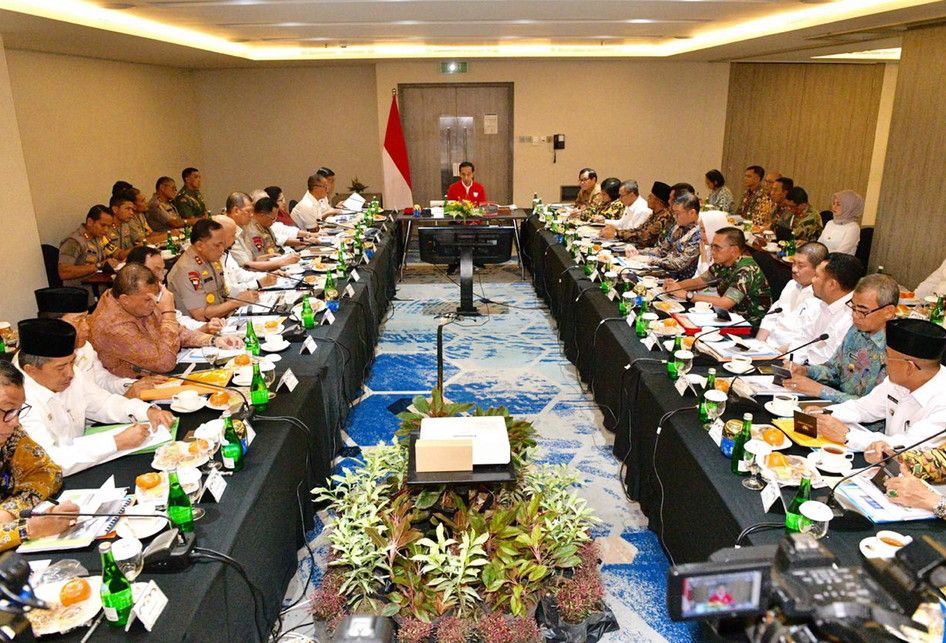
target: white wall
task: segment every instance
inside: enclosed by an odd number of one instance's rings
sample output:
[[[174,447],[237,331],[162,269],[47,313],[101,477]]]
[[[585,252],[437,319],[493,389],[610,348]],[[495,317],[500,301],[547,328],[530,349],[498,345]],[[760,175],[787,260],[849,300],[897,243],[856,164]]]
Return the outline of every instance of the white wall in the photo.
[[[36,309],[33,290],[47,286],[40,247],[40,241],[30,192],[30,188],[16,115],[5,53],[0,39],[0,172],[5,194],[0,201],[0,219],[3,223],[3,233],[0,238],[0,320],[14,323],[21,319],[35,316]]]
[[[198,127],[191,72],[183,70],[70,56],[11,50],[6,52],[21,138],[40,235],[43,242],[56,245],[83,221],[90,205],[108,202],[113,182],[121,178],[132,183],[151,196],[156,178],[164,174],[176,177],[180,185],[180,170],[189,165],[200,166]]]
[[[470,61],[467,74],[456,76],[440,75],[438,61],[377,63],[377,114],[382,139],[393,89],[400,83],[483,82],[514,82],[514,200],[520,205],[531,203],[532,194],[537,190],[546,202],[558,199],[560,185],[576,184],[580,167],[593,166],[601,179],[610,176],[638,180],[645,195],[654,180],[669,182],[686,181],[703,190],[703,174],[721,163],[728,88],[728,64],[668,62],[604,61]],[[551,144],[518,143],[519,136],[540,136],[565,133],[566,149],[558,153],[557,164],[552,162]]]

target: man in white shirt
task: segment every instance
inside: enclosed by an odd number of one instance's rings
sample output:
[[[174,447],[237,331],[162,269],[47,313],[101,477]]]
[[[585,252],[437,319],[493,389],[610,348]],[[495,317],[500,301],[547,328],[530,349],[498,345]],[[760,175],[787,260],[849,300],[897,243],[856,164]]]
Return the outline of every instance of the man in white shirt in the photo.
[[[317,172],[307,178],[307,191],[292,210],[289,215],[300,229],[312,231],[318,230],[320,222],[328,216],[337,214],[341,211],[332,208],[328,201],[329,182],[325,176]]]
[[[832,415],[818,415],[818,437],[841,443],[856,451],[864,451],[869,461],[876,462],[881,454],[893,447],[905,447],[946,429],[946,368],[940,364],[946,345],[946,329],[925,320],[909,319],[895,319],[886,324],[888,376],[866,396],[828,407]],[[852,424],[864,424],[885,420],[884,433],[871,432]],[[943,443],[945,438],[941,437],[924,446],[930,448]],[[819,413],[814,408],[808,412]]]
[[[45,450],[67,476],[111,459],[118,453],[129,453],[140,446],[158,426],[170,427],[174,419],[173,415],[145,402],[110,393],[97,385],[88,373],[74,368],[76,330],[65,321],[53,319],[32,319],[19,322],[20,350],[15,359],[17,367],[23,372],[26,401],[33,410],[20,419],[27,434]],[[116,433],[85,435],[86,420],[109,423],[137,422],[128,428]]]
[[[248,270],[239,265],[231,250],[236,241],[239,229],[235,221],[227,215],[215,215],[212,219],[223,226],[226,249],[223,262],[225,280],[229,288],[236,292],[259,289],[275,285],[278,279],[277,273],[264,273]]]
[[[258,237],[261,244],[265,243],[263,237],[271,235],[268,228],[274,219],[274,209],[270,209],[271,215],[266,215],[266,230],[257,221],[263,217],[255,213],[256,206],[250,196],[241,192],[234,192],[228,198],[226,204],[226,214],[237,226],[235,241],[230,248],[229,253],[240,267],[253,271],[270,272],[300,261],[299,255],[294,253],[274,256],[267,252],[262,253],[251,246],[253,237]],[[260,199],[260,203],[273,203],[267,196],[265,202]],[[252,227],[251,235],[247,233],[247,227]]]
[[[843,253],[829,253],[826,260],[818,265],[811,283],[814,295],[804,303],[800,318],[800,332],[790,345],[781,348],[787,350],[827,333],[827,338],[793,352],[791,358],[795,363],[823,364],[831,358],[853,323],[849,303],[857,283],[865,274],[863,266],[854,256]]]
[[[604,222],[618,230],[636,229],[645,222],[653,214],[645,199],[640,196],[638,183],[634,180],[626,180],[619,186],[619,199],[625,206],[622,217],[618,220]]]
[[[801,315],[804,305],[814,296],[811,284],[816,272],[816,267],[827,258],[828,250],[823,244],[813,242],[804,245],[796,251],[795,258],[792,264],[792,279],[784,288],[778,299],[773,304],[769,311],[780,308],[782,312],[766,315],[762,320],[757,338],[783,350],[800,343],[797,338],[801,335]]]
[[[302,230],[295,226],[285,224],[276,219],[269,228],[278,245],[285,247],[299,248],[318,243],[318,235]],[[265,190],[257,189],[249,194],[254,205],[261,199],[266,198],[271,198]]]
[[[916,288],[915,293],[917,298],[922,299],[928,296],[942,296],[946,295],[946,260],[941,265],[922,282]]]

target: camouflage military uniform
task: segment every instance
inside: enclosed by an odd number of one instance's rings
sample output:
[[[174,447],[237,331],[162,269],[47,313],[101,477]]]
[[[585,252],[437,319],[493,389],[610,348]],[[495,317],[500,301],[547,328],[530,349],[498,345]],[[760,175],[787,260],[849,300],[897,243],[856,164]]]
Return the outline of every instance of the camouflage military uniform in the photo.
[[[645,222],[636,228],[631,229],[617,230],[618,239],[628,242],[639,248],[646,248],[655,246],[661,237],[666,235],[675,224],[674,218],[669,209],[663,209],[652,213]]]
[[[180,189],[173,203],[182,218],[206,217],[209,213],[199,190],[190,190],[185,186]]]
[[[795,216],[791,226],[797,243],[817,241],[821,234],[823,229],[823,224],[820,214],[809,203],[804,216]]]
[[[174,293],[176,306],[184,315],[191,315],[190,311],[222,303],[229,294],[224,277],[224,272],[220,261],[208,262],[198,255],[194,247],[190,246],[180,256],[167,276],[168,288]]]
[[[719,297],[726,297],[736,302],[732,311],[746,318],[754,328],[758,328],[763,316],[771,304],[771,294],[769,285],[763,273],[752,257],[743,256],[730,266],[714,264],[699,277],[705,281],[719,278],[717,289]]]

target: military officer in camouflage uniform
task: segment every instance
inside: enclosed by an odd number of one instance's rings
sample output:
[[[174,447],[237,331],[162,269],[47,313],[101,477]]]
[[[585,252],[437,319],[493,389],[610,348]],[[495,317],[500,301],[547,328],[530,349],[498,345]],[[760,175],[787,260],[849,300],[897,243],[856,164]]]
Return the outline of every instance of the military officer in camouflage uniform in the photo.
[[[817,241],[823,229],[823,223],[820,215],[808,202],[807,192],[803,188],[795,186],[788,194],[785,199],[787,208],[791,213],[791,217],[780,224],[791,230],[798,246],[810,241]]]
[[[91,276],[108,264],[113,270],[119,263],[113,256],[116,250],[109,237],[113,224],[113,218],[108,208],[103,205],[95,205],[88,212],[85,222],[60,244],[58,266],[59,277],[63,280],[63,285],[85,288],[89,292],[90,302],[94,301],[91,289],[82,284],[82,279]]]
[[[207,321],[215,317],[220,318],[227,317],[244,304],[239,301],[229,300],[230,293],[225,280],[221,260],[226,244],[225,232],[220,224],[210,219],[201,219],[194,225],[191,235],[191,244],[180,256],[167,276],[168,288],[174,293],[176,306],[182,313],[200,321]],[[258,291],[247,291],[233,295],[247,301],[258,301]]]
[[[184,184],[174,199],[174,204],[181,219],[206,218],[209,214],[200,191],[201,181],[201,175],[197,168],[189,167],[182,170],[182,177]]]
[[[668,279],[663,286],[668,290],[678,288],[686,292],[685,299],[692,302],[704,301],[742,315],[756,330],[771,304],[771,292],[765,276],[752,257],[748,255],[744,233],[737,228],[727,227],[717,231],[710,245],[713,255],[713,263],[706,272],[693,278],[677,282]],[[720,279],[715,287],[719,296],[694,294],[706,287],[712,279]]]

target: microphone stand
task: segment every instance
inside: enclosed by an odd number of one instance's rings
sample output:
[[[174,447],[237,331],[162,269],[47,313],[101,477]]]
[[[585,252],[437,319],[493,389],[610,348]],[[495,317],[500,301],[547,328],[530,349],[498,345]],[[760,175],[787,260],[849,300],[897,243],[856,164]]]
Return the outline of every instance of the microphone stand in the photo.
[[[266,308],[266,312],[260,313],[253,313],[248,311],[244,316],[257,316],[273,314],[278,304],[277,302],[270,306],[256,302],[235,297],[225,296],[225,300],[230,301],[236,301],[250,306],[254,306],[262,308]]]
[[[946,433],[946,428],[941,430],[910,445],[902,448],[874,463],[845,475],[833,485],[825,501],[835,513],[835,518],[831,521],[840,520],[836,527],[841,531],[852,531],[868,529],[873,523],[862,514],[842,507],[836,499],[836,490],[847,480],[871,468],[881,467],[892,459],[896,458],[904,452],[909,451],[929,441]]]

